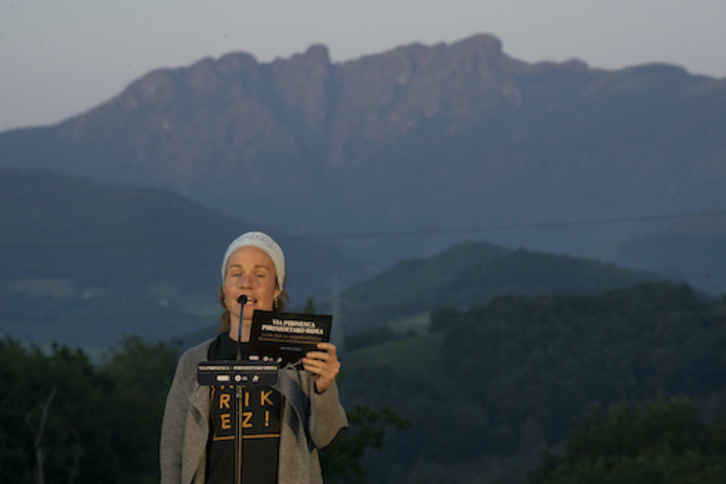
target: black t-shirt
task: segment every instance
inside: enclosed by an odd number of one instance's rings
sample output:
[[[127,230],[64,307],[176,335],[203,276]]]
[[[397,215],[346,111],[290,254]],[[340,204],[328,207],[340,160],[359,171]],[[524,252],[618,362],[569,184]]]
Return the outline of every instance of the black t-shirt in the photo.
[[[277,484],[278,468],[279,444],[283,401],[282,395],[273,388],[259,385],[254,385],[244,390],[242,427],[244,436],[243,441],[243,484]],[[207,459],[206,484],[232,484],[234,480],[236,409],[239,400],[234,385],[214,386],[210,388],[211,405],[210,410],[210,434],[207,446]],[[235,360],[237,355],[238,344],[225,333],[218,336],[211,344],[208,355],[210,360]],[[242,343],[242,359],[248,358],[248,343]]]

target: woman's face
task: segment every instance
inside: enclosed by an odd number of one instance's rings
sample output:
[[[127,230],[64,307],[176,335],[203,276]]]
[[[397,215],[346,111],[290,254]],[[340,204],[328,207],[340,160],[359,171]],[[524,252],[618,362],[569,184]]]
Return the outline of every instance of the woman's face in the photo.
[[[280,293],[277,287],[275,268],[271,258],[260,248],[249,246],[245,246],[235,251],[228,259],[223,287],[226,308],[230,311],[231,319],[251,320],[255,309],[271,311],[273,308],[274,300]],[[247,296],[247,301],[243,309],[237,300],[241,294]]]

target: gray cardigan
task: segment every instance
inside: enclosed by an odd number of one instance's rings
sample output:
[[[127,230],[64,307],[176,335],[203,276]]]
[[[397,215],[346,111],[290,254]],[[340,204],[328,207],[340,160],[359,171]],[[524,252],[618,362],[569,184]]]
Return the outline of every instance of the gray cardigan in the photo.
[[[316,393],[313,375],[306,371],[285,367],[278,372],[278,381],[274,386],[285,398],[280,444],[278,483],[283,484],[314,484],[323,483],[318,451],[332,443],[348,425],[346,414],[339,400],[337,387],[335,383],[324,393]],[[209,340],[188,350],[181,357],[167,399],[161,432],[160,453],[161,484],[205,484],[206,450],[209,431],[210,407],[210,391],[208,386],[201,386],[196,382],[197,364],[207,359],[208,349],[213,340]]]

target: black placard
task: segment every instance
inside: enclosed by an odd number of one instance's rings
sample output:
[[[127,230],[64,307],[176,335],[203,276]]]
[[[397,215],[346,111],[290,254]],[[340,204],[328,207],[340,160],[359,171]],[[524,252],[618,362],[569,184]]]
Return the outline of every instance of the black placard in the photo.
[[[317,349],[317,344],[321,342],[329,342],[332,319],[332,315],[325,315],[277,312],[255,310],[251,327],[249,348],[251,356],[258,356],[264,361],[273,361],[281,365],[298,362],[307,352]]]

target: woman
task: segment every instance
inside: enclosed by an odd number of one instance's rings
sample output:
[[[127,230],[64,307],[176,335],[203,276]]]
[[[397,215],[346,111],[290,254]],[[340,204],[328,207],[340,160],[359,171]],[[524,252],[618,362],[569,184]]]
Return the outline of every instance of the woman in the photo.
[[[223,258],[220,300],[225,309],[222,319],[222,332],[215,338],[188,350],[181,357],[168,395],[162,428],[160,452],[161,484],[225,484],[233,482],[235,445],[234,386],[202,386],[197,383],[196,374],[198,363],[208,360],[236,359],[238,348],[242,348],[245,359],[254,309],[283,311],[286,303],[284,255],[278,244],[266,234],[259,232],[248,232],[235,239],[229,246]],[[340,368],[335,345],[320,342],[317,351],[309,352],[302,360],[302,369],[289,365],[279,371],[277,382],[273,387],[253,386],[245,389],[243,420],[244,437],[243,484],[279,484],[322,483],[318,451],[332,444],[348,425],[345,412],[339,401],[335,378]],[[241,296],[247,296],[245,305],[238,302]]]

